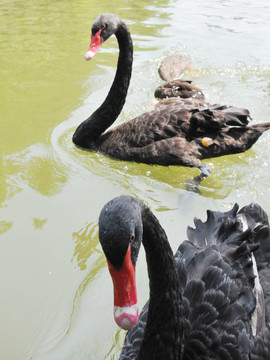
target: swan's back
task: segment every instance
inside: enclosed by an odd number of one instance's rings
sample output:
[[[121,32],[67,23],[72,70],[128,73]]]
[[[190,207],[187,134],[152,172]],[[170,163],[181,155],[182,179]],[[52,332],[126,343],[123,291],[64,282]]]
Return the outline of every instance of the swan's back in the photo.
[[[184,335],[182,341],[182,359],[227,359],[235,360],[239,359],[254,360],[270,359],[270,336],[268,327],[269,299],[269,282],[265,277],[262,283],[262,288],[258,287],[257,278],[261,278],[261,273],[268,270],[270,251],[269,226],[267,216],[258,205],[252,204],[238,211],[238,204],[226,213],[207,211],[207,221],[194,220],[195,228],[187,228],[188,239],[181,244],[175,256],[182,295],[182,305],[183,323],[178,325],[183,327]],[[148,304],[146,304],[140,315],[139,322],[126,336],[125,346],[119,360],[130,359],[135,359],[143,337],[145,324],[147,320],[147,312]],[[258,274],[256,279],[256,268],[255,259],[258,264]]]

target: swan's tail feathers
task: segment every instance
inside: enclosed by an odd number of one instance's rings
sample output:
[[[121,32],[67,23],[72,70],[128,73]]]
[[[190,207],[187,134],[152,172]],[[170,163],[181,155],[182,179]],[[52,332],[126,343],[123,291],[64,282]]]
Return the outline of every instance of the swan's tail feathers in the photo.
[[[207,131],[219,130],[223,128],[227,128],[229,126],[235,126],[246,127],[251,119],[249,111],[247,109],[241,108],[222,106],[218,104],[215,104],[203,110],[199,111],[196,108],[193,112],[191,120],[192,128],[195,129],[195,128],[200,129]]]
[[[225,119],[226,125],[235,126],[244,126],[248,125],[249,121],[250,120],[251,120],[250,114],[248,110],[244,108],[230,107],[226,107],[226,108],[222,110],[225,116]]]
[[[210,146],[206,147],[201,147],[201,151],[204,152],[203,155],[205,157],[213,157],[244,152],[251,148],[266,130],[270,129],[270,122],[265,123],[257,124],[249,126],[241,126],[227,127],[223,128],[221,132],[221,136],[218,136],[213,142],[217,145],[214,147]]]
[[[251,128],[258,131],[261,134],[270,129],[270,122],[267,122],[263,123],[255,124],[251,126],[249,127]]]
[[[270,122],[265,122],[267,123],[263,123],[255,124],[246,128],[246,134],[243,134],[243,135],[239,140],[246,143],[245,144],[246,150],[247,150],[252,147],[262,134],[266,131],[270,129]]]

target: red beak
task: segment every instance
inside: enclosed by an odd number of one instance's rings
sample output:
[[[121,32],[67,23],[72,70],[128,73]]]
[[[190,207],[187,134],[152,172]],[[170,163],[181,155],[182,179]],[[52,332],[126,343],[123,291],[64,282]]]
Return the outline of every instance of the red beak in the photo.
[[[102,29],[101,29],[94,35],[91,34],[91,41],[89,49],[86,53],[85,55],[85,59],[88,60],[92,59],[98,50],[102,43],[102,38],[101,40],[100,34]]]
[[[117,270],[108,262],[109,270],[112,278],[114,289],[114,317],[117,324],[122,328],[126,330],[130,330],[138,321],[138,313],[137,296],[135,276],[135,267],[131,260],[131,249],[129,245],[121,270]]]

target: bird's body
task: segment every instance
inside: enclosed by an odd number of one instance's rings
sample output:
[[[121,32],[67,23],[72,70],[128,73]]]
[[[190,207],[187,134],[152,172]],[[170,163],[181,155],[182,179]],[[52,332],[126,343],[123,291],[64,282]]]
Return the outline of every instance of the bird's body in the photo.
[[[219,360],[223,359],[234,360],[261,360],[270,358],[269,308],[269,266],[270,248],[269,225],[266,213],[256,204],[251,204],[238,211],[237,205],[225,213],[208,211],[206,223],[195,218],[195,227],[187,230],[188,240],[182,242],[174,257],[167,239],[165,232],[152,212],[140,201],[128,196],[122,196],[114,199],[105,205],[100,215],[99,224],[100,241],[106,256],[114,285],[114,293],[119,297],[122,290],[131,305],[136,306],[132,297],[127,297],[126,293],[130,287],[122,289],[117,286],[114,276],[122,273],[123,263],[129,261],[131,267],[135,267],[141,242],[145,249],[149,277],[150,299],[143,309],[135,326],[133,321],[127,334],[124,347],[120,356],[120,360],[156,359],[161,360]],[[128,306],[122,308],[127,321],[122,324],[129,324]],[[115,313],[116,322],[121,325],[120,321]]]
[[[248,121],[249,113],[243,109],[215,106],[201,111],[181,109],[176,102],[171,104],[157,109],[147,114],[147,118],[143,114],[108,131],[100,136],[99,150],[113,157],[123,160],[128,160],[150,164],[169,165],[177,165],[203,167],[200,160],[208,158],[216,157],[228,154],[229,147],[231,153],[239,153],[248,150],[260,136],[262,132],[269,128],[269,124],[257,124],[250,127],[244,126]],[[203,145],[202,139],[207,137],[211,138],[213,142],[210,147]],[[233,123],[240,126],[231,127]]]
[[[158,72],[161,79],[168,82],[180,77],[180,76],[186,69],[190,69],[191,63],[191,62],[187,56],[182,54],[178,54],[170,56],[169,56],[164,59],[160,65],[158,69]]]
[[[191,93],[192,105],[184,107],[177,102],[170,103],[156,108],[114,128],[107,130],[117,118],[124,104],[128,89],[132,70],[133,52],[132,40],[128,29],[123,21],[114,14],[103,14],[98,17],[93,24],[92,31],[92,39],[89,50],[86,55],[86,59],[91,59],[101,44],[113,34],[116,35],[120,49],[116,74],[110,90],[105,100],[97,110],[77,128],[73,136],[74,143],[82,148],[99,151],[118,159],[152,164],[167,165],[179,165],[200,168],[205,176],[209,175],[208,168],[201,163],[202,159],[236,153],[245,151],[253,145],[262,133],[270,127],[270,123],[259,125],[248,126],[249,112],[245,109],[222,106],[214,106],[207,109],[201,103],[202,92],[193,85],[185,82],[186,93]],[[213,145],[207,147],[201,140],[206,137],[213,138]]]

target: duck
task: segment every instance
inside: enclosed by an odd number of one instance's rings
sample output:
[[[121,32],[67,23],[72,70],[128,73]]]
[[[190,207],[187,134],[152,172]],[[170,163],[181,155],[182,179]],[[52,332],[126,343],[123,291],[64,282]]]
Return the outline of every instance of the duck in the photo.
[[[110,89],[103,103],[85,120],[77,127],[72,138],[75,145],[86,150],[98,151],[119,160],[166,166],[174,165],[198,168],[204,178],[210,175],[210,168],[200,161],[204,159],[247,151],[254,144],[264,131],[269,130],[270,122],[248,126],[250,114],[247,109],[225,106],[215,106],[204,109],[181,109],[176,102],[153,109],[115,127],[109,129],[119,115],[124,105],[131,78],[133,58],[133,44],[130,32],[125,22],[115,14],[105,13],[97,17],[92,26],[90,49],[85,54],[86,61],[92,59],[102,44],[114,34],[118,40],[119,52],[116,74]]]
[[[206,99],[201,89],[194,85],[191,80],[174,79],[166,82],[158,86],[155,91],[154,94],[156,101],[155,105],[155,109],[162,106],[166,107],[172,104],[176,104],[178,108],[190,111],[201,111],[208,108],[213,107]],[[217,109],[221,105],[214,104]]]
[[[180,78],[185,70],[189,70],[193,75],[194,71],[192,68],[190,59],[184,54],[176,54],[165,57],[162,61],[158,69],[158,73],[161,79],[165,81],[155,89],[154,95],[156,100],[155,106],[166,106],[172,103],[178,102],[178,107],[190,110],[195,109],[202,109],[210,107],[210,105],[206,100],[202,90],[193,84],[192,80],[184,80]]]
[[[206,222],[194,218],[194,227],[187,227],[187,240],[182,241],[174,256],[165,231],[154,214],[140,199],[126,195],[121,195],[111,200],[102,208],[99,218],[99,239],[106,258],[114,289],[114,320],[123,329],[128,330],[119,360],[178,360],[183,359],[226,360],[255,360],[270,359],[270,334],[269,330],[270,300],[270,277],[269,273],[270,247],[269,224],[267,214],[258,204],[252,203],[240,209],[237,203],[229,211],[223,212],[208,210]],[[138,309],[135,273],[137,258],[142,243],[145,250],[149,281],[149,299],[139,314]]]
[[[161,79],[167,82],[175,80],[175,79],[180,77],[184,72],[184,71],[188,70],[192,73],[194,72],[192,68],[192,65],[190,60],[188,56],[184,54],[175,54],[166,57],[162,61],[158,69],[158,73]]]

